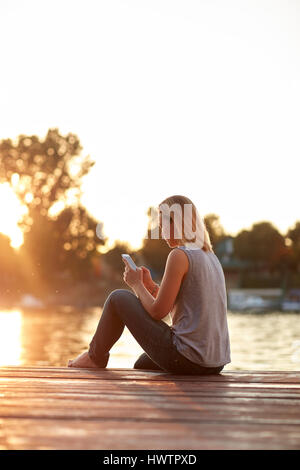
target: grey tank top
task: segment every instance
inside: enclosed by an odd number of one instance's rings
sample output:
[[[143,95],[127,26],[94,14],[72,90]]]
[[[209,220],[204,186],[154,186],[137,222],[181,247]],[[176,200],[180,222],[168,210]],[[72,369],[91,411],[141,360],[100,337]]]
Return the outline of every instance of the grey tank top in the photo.
[[[178,247],[188,255],[189,267],[181,286],[170,314],[172,319],[173,342],[180,353],[193,362],[203,366],[212,367],[217,367],[231,362],[230,341],[227,320],[227,298],[224,272],[221,264],[214,252],[204,251],[200,248],[189,248],[185,245]]]

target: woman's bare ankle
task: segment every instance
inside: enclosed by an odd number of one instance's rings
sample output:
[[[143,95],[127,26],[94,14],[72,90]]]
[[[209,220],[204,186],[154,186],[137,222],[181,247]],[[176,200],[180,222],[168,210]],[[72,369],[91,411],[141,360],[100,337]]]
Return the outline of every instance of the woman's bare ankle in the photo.
[[[98,366],[93,362],[88,353],[88,351],[85,351],[76,358],[73,360],[69,361],[68,366],[68,367],[83,368],[97,368]]]

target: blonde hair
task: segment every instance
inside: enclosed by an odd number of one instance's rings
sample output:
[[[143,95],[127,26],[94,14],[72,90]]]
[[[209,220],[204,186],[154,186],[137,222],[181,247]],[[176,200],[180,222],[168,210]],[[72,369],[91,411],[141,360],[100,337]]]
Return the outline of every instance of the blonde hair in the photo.
[[[176,205],[180,206],[181,215],[183,215],[185,209],[185,205],[189,205],[192,209],[192,213],[190,217],[185,215],[184,220],[188,220],[190,222],[189,226],[191,227],[190,233],[194,234],[193,240],[189,239],[185,236],[186,232],[186,227],[184,227],[183,235],[183,239],[178,239],[179,243],[186,245],[191,243],[199,247],[204,251],[213,251],[213,249],[210,238],[204,219],[200,215],[195,205],[188,197],[180,195],[175,195],[165,198],[158,206],[158,210],[164,204],[171,208],[171,212],[175,212],[176,212]],[[177,233],[182,233],[182,227],[178,227],[178,218],[174,216],[173,220],[175,228],[180,231]],[[173,211],[172,207],[175,203],[175,211]],[[195,232],[191,232],[193,226],[195,228]],[[180,219],[181,222],[183,220],[181,216]]]

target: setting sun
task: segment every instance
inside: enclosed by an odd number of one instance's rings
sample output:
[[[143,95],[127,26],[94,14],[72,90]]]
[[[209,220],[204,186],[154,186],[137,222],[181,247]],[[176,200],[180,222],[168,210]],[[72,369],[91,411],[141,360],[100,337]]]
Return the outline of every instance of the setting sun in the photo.
[[[11,240],[11,246],[17,248],[21,246],[23,242],[23,236],[22,231],[18,225],[18,222],[22,216],[26,213],[27,209],[24,205],[22,205],[18,198],[11,187],[8,183],[0,184],[0,200],[2,201],[0,213],[0,232],[8,236]]]

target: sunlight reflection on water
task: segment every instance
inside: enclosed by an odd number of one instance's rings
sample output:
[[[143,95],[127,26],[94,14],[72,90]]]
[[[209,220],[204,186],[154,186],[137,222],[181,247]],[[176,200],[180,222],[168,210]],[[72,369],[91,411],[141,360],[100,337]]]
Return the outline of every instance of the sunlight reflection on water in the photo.
[[[23,310],[0,311],[0,366],[10,365],[37,366],[65,366],[70,358],[74,358],[87,348],[98,323],[101,313],[101,308],[90,308],[80,312],[70,308],[45,311]],[[231,353],[232,363],[226,366],[226,370],[300,370],[300,315],[295,313],[283,313],[279,312],[259,314],[247,313],[236,313],[228,312],[228,320],[231,343]],[[111,351],[108,367],[115,368],[132,368],[135,361],[143,350],[126,327],[123,334]]]
[[[0,312],[0,366],[8,364],[20,364],[21,358],[21,340],[22,320],[22,316],[21,312],[17,310],[7,311]]]

